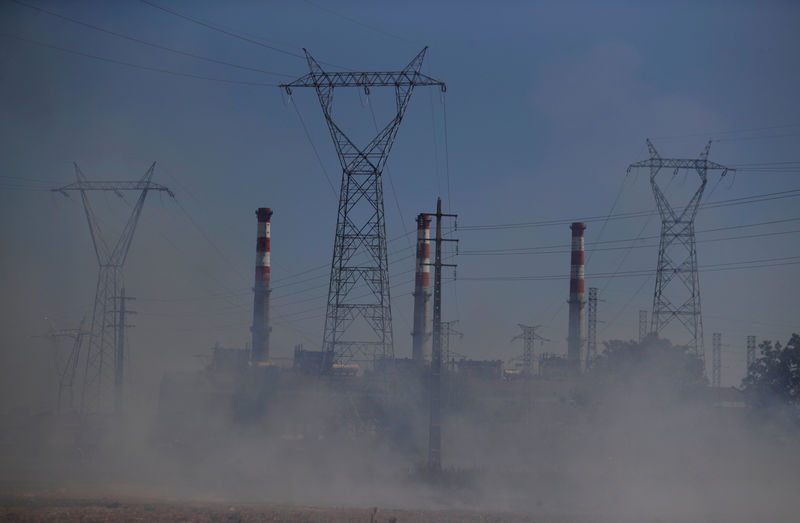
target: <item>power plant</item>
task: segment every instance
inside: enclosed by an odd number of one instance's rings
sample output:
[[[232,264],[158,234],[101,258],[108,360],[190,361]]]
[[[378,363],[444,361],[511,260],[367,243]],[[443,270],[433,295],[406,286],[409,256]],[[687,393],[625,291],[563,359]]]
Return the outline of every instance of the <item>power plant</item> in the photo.
[[[443,249],[459,240],[443,232],[443,221],[458,215],[443,211],[442,198],[437,198],[435,212],[417,213],[414,251],[412,332],[398,344],[393,331],[382,173],[415,86],[437,86],[444,93],[446,84],[420,72],[427,47],[402,69],[394,72],[328,72],[305,50],[309,74],[280,86],[290,97],[296,88],[315,88],[342,170],[321,345],[308,349],[296,344],[289,362],[281,359],[287,347],[273,347],[271,315],[281,303],[271,304],[271,231],[273,207],[256,208],[256,238],[250,347],[213,347],[209,362],[201,372],[171,372],[164,375],[159,392],[159,428],[163,440],[179,446],[195,441],[209,418],[229,419],[242,426],[279,434],[302,452],[342,433],[371,437],[416,455],[418,469],[425,480],[449,481],[448,446],[462,435],[457,431],[447,434],[447,419],[451,413],[480,424],[489,416],[510,426],[531,422],[535,412],[562,412],[589,398],[594,363],[603,359],[598,344],[598,287],[591,286],[586,300],[585,221],[570,223],[569,263],[568,312],[566,353],[536,351],[536,343],[551,342],[541,334],[543,326],[518,323],[521,332],[510,341],[523,340],[523,350],[515,366],[498,358],[475,361],[451,350],[450,335],[464,336],[442,317],[450,305],[442,294],[444,268],[456,268]],[[78,183],[62,187],[58,191],[80,191],[101,271],[90,332],[77,335],[67,374],[83,365],[81,405],[85,405],[84,391],[98,390],[112,354],[116,363],[116,411],[121,409],[126,299],[121,272],[147,191],[172,191],[151,181],[154,165],[139,182],[90,184],[76,167]],[[709,170],[728,170],[707,160],[708,145],[698,160],[662,159],[648,139],[651,159],[629,165],[629,170],[647,166],[662,224],[651,325],[647,329],[647,311],[639,311],[638,351],[675,318],[690,331],[692,352],[702,357],[702,336],[694,220]],[[393,88],[396,106],[394,116],[366,146],[356,145],[333,118],[333,90],[354,87],[367,94],[379,87]],[[85,193],[90,190],[138,190],[141,194],[121,239],[108,253]],[[676,210],[668,202],[655,176],[663,168],[697,170],[702,184],[687,205]],[[720,389],[720,335],[715,334],[712,386]],[[675,303],[667,289],[680,284],[687,295]],[[748,338],[748,367],[754,359],[754,342]],[[74,375],[61,377],[62,389],[75,382]],[[88,334],[89,344],[82,349],[81,338]],[[410,354],[401,352],[409,341]]]

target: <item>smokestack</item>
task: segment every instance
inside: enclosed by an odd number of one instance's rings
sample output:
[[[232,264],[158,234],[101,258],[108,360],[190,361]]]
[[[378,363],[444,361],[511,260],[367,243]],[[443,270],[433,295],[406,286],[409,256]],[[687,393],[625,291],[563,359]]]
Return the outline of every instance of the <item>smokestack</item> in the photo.
[[[269,335],[271,331],[269,309],[270,281],[270,227],[272,212],[270,208],[260,208],[256,210],[257,220],[257,238],[253,316],[253,321],[251,329],[252,337],[251,362],[258,364],[267,362],[269,358]]]
[[[416,269],[414,294],[414,313],[412,339],[412,359],[417,362],[429,361],[431,357],[431,339],[429,305],[431,293],[430,288],[430,231],[431,219],[428,214],[418,214],[417,224]]]
[[[568,350],[568,359],[578,374],[582,374],[586,367],[586,347],[584,341],[584,308],[585,304],[584,295],[584,232],[586,228],[585,224],[581,222],[573,222],[570,227],[572,234],[572,242],[569,305]]]

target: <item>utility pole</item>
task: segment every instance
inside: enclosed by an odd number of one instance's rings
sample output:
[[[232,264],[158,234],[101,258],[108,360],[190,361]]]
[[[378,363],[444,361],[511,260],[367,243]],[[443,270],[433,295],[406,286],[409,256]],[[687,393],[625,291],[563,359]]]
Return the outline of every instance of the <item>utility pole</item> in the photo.
[[[752,335],[748,335],[746,339],[746,373],[749,377],[752,373],[752,367],[756,360],[756,336]]]
[[[454,359],[451,352],[450,339],[452,335],[456,335],[462,339],[464,334],[452,327],[459,322],[456,320],[451,320],[453,321],[442,322],[443,335],[444,356],[445,368],[450,371],[454,371]]]
[[[639,310],[639,342],[641,343],[646,337],[648,333],[647,324],[648,310]]]
[[[519,339],[523,340],[524,344],[523,349],[523,371],[529,379],[535,374],[534,363],[534,349],[535,341],[551,341],[536,333],[541,327],[540,325],[530,326],[522,324],[517,324],[523,332],[512,338],[512,342]]]
[[[689,345],[697,356],[704,360],[703,333],[698,268],[694,225],[697,212],[707,181],[708,171],[721,171],[721,177],[734,170],[707,160],[711,142],[710,140],[697,159],[662,159],[651,141],[646,139],[651,158],[629,165],[628,172],[635,168],[649,168],[651,186],[662,222],[650,333],[658,334],[674,320],[678,320],[691,336]],[[682,170],[697,172],[701,183],[687,204],[675,207],[670,203],[658,182],[657,176],[663,168],[671,169],[674,177]]]
[[[721,385],[721,352],[722,348],[721,339],[721,333],[713,333],[712,338],[712,388],[719,389]]]
[[[427,46],[402,71],[386,72],[328,72],[304,49],[310,72],[293,82],[279,85],[291,96],[293,88],[312,87],[316,90],[342,169],[342,176],[334,248],[331,265],[328,298],[322,349],[325,357],[323,373],[334,363],[346,363],[350,361],[372,361],[394,358],[388,261],[385,226],[382,173],[414,88],[418,86],[439,86],[444,92],[445,84],[420,72]],[[394,118],[364,147],[357,146],[334,121],[332,114],[334,89],[343,87],[361,88],[368,96],[372,87],[391,87],[395,90],[396,110]]]
[[[151,182],[156,164],[154,162],[139,181],[107,182],[103,181],[89,182],[76,163],[74,165],[77,182],[53,190],[67,196],[69,192],[76,191],[80,194],[99,268],[88,346],[83,353],[82,386],[80,404],[80,410],[84,412],[105,410],[114,406],[108,404],[113,396],[106,389],[111,373],[116,374],[116,364],[113,371],[110,362],[114,361],[119,336],[118,325],[115,316],[118,291],[123,285],[123,269],[148,191],[163,191],[175,198],[170,188]],[[138,191],[139,196],[117,241],[112,248],[101,231],[100,224],[93,211],[87,193],[95,191],[112,192],[120,196],[123,191]]]
[[[123,407],[124,367],[126,355],[125,350],[125,342],[126,338],[125,329],[132,326],[126,324],[126,314],[136,314],[136,312],[128,310],[126,306],[126,301],[135,300],[133,297],[126,297],[124,286],[119,297],[118,323],[116,333],[117,343],[114,361],[115,363],[115,378],[114,382],[115,396],[115,412],[118,416],[122,413]]]
[[[432,347],[430,391],[429,451],[428,456],[428,471],[435,474],[441,472],[441,384],[442,350],[441,292],[441,273],[442,267],[456,267],[456,264],[442,264],[442,243],[448,241],[457,243],[458,239],[446,239],[442,237],[442,217],[449,217],[457,218],[457,214],[443,214],[441,206],[441,198],[437,198],[436,223],[434,278],[434,293]]]

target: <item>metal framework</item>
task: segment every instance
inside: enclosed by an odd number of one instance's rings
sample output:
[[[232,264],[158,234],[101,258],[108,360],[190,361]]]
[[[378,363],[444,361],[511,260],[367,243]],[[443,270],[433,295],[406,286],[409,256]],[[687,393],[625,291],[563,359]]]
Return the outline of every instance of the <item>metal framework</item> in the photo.
[[[597,357],[597,313],[598,291],[597,287],[590,287],[588,295],[587,322],[587,362],[590,362]]]
[[[84,412],[105,410],[114,406],[118,407],[117,398],[121,398],[124,358],[120,328],[119,315],[127,298],[121,297],[119,291],[123,285],[123,269],[148,191],[163,191],[174,197],[172,191],[166,187],[152,182],[155,166],[155,161],[138,182],[89,182],[76,163],[74,165],[77,182],[52,190],[67,195],[75,190],[80,194],[99,268],[92,316],[86,349],[78,345],[67,370],[72,374],[62,379],[62,383],[72,386],[76,381],[76,372],[81,386],[79,404],[70,406]],[[139,195],[128,220],[115,244],[110,244],[102,232],[99,222],[91,207],[88,195],[92,191],[111,191],[121,196],[121,191],[140,191]],[[115,392],[114,396],[105,388],[113,381]]]
[[[535,341],[550,341],[537,333],[536,331],[542,327],[540,325],[530,326],[522,324],[518,324],[522,332],[510,340],[513,341],[520,339],[524,341],[522,362],[523,366],[523,372],[529,377],[535,375],[534,362],[534,351]]]
[[[721,380],[721,353],[722,349],[721,338],[721,333],[713,333],[712,338],[712,388],[720,388]]]
[[[749,377],[752,373],[752,366],[756,360],[756,336],[752,335],[748,335],[746,339],[746,373]]]
[[[454,358],[455,351],[451,351],[451,345],[450,341],[452,336],[456,335],[459,339],[463,338],[464,334],[453,327],[458,323],[458,320],[452,320],[450,321],[442,322],[442,330],[441,334],[442,338],[442,345],[444,353],[443,355],[444,361],[444,367],[449,371],[453,371],[455,367],[455,356]]]
[[[343,172],[342,176],[323,341],[325,360],[323,372],[333,364],[354,361],[373,361],[394,358],[393,340],[382,181],[382,173],[414,87],[436,85],[445,91],[445,84],[419,72],[426,52],[426,46],[403,70],[394,72],[328,72],[304,49],[310,72],[295,81],[281,85],[290,96],[293,88],[312,87],[316,90]],[[394,87],[397,111],[393,119],[364,147],[357,146],[334,121],[332,115],[334,89],[340,87],[361,87],[368,94],[371,87]],[[353,324],[357,320],[367,325],[360,333]],[[366,294],[353,291],[359,286],[367,288]]]
[[[642,342],[646,337],[648,333],[647,322],[648,310],[639,310],[639,342]]]
[[[700,358],[704,358],[702,318],[694,222],[707,181],[708,171],[720,170],[723,177],[730,169],[707,159],[711,143],[710,140],[697,159],[662,159],[649,139],[647,144],[651,158],[630,165],[627,171],[637,168],[649,168],[650,180],[659,213],[662,221],[650,332],[658,334],[674,320],[678,320],[689,333],[691,337],[689,344],[691,350]],[[657,176],[662,169],[671,169],[674,177],[682,170],[696,171],[700,179],[700,185],[686,204],[675,207],[671,205],[658,182]]]
[[[71,409],[74,404],[74,382],[78,360],[84,337],[90,333],[84,330],[85,318],[83,318],[78,329],[68,329],[52,330],[47,336],[52,338],[67,337],[73,341],[69,352],[56,350],[54,355],[56,368],[59,378],[56,408],[57,412],[64,411],[65,395],[67,403]]]

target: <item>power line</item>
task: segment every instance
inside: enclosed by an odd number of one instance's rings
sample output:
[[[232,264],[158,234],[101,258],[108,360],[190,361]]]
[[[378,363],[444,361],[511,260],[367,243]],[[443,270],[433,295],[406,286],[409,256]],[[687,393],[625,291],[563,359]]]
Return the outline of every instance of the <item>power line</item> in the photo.
[[[142,65],[86,53],[79,51],[52,44],[30,39],[9,33],[2,33],[0,36],[10,37],[27,43],[58,50],[64,52],[109,63],[155,72],[177,76],[231,84],[257,86],[275,87],[277,84],[258,82],[241,81],[215,77],[211,77],[180,72],[165,69]]]
[[[704,272],[715,272],[725,270],[734,270],[778,266],[800,264],[800,256],[792,256],[790,257],[785,257],[722,263],[708,265],[700,267],[700,270]],[[464,277],[458,278],[461,280],[472,281],[539,281],[562,280],[569,279],[569,275],[558,274],[558,275],[524,276],[490,276]],[[639,276],[652,276],[656,272],[651,269],[640,269],[620,272],[619,271],[618,276],[638,277]],[[600,278],[608,276],[614,273],[595,273],[586,276],[586,278]]]
[[[312,139],[305,123],[296,105],[290,97],[288,102],[293,106],[308,141],[311,146],[316,158],[329,185],[335,197],[338,197],[333,183],[331,179],[316,147]]]
[[[550,249],[560,249],[562,250],[549,251],[545,254],[565,253],[570,251],[563,250],[569,247],[569,244],[550,244],[552,245],[509,248],[461,251],[460,254],[465,255],[520,254],[528,254],[528,251],[534,251]],[[800,217],[766,221],[749,224],[744,224],[706,229],[697,231],[698,234],[705,233],[756,227],[759,226],[791,222],[800,220]],[[634,238],[628,238],[622,239],[597,241],[592,245],[632,242],[659,238],[659,235],[652,235],[648,236],[638,236]],[[792,233],[797,231],[783,231],[775,233],[766,233],[762,236]],[[629,247],[618,247],[616,248],[595,248],[592,250],[616,250]],[[722,239],[708,239],[702,241],[707,242],[719,241]],[[739,236],[725,239],[735,239]]]
[[[608,216],[593,216],[581,218],[575,218],[535,221],[499,224],[489,224],[460,226],[460,230],[478,231],[514,228],[553,226],[568,224],[575,221],[588,222],[594,222],[606,219],[628,219],[649,216],[657,211],[646,210],[648,211],[635,211],[615,214]],[[700,209],[709,209],[742,204],[757,203],[792,197],[800,196],[800,188],[788,190],[717,201],[700,205]]]
[[[305,56],[301,54],[276,47],[248,37],[233,31],[225,29],[217,25],[206,22],[198,18],[183,14],[179,12],[157,4],[148,0],[139,0],[143,3],[172,15],[232,37],[279,53],[305,60]],[[320,60],[319,63],[348,70],[350,69],[338,65],[326,62]]]
[[[258,68],[240,65],[172,48],[151,42],[135,37],[106,29],[102,27],[85,22],[39,7],[28,4],[19,0],[9,0],[25,7],[56,17],[87,28],[158,49],[193,58],[227,66],[243,70],[253,71],[275,76],[289,77],[293,77],[293,75],[260,69]]]
[[[767,130],[783,129],[787,128],[800,127],[800,123],[793,123],[791,124],[779,125],[740,129],[714,132],[688,134],[677,136],[670,136],[654,137],[653,139],[659,140],[662,139],[670,139],[694,137],[702,136],[703,137],[736,134],[748,132],[757,132]]]
[[[172,15],[227,35],[277,52],[298,58],[305,59],[303,55],[275,47],[224,29],[201,20],[178,12],[155,3],[148,0],[139,0],[143,3]]]

